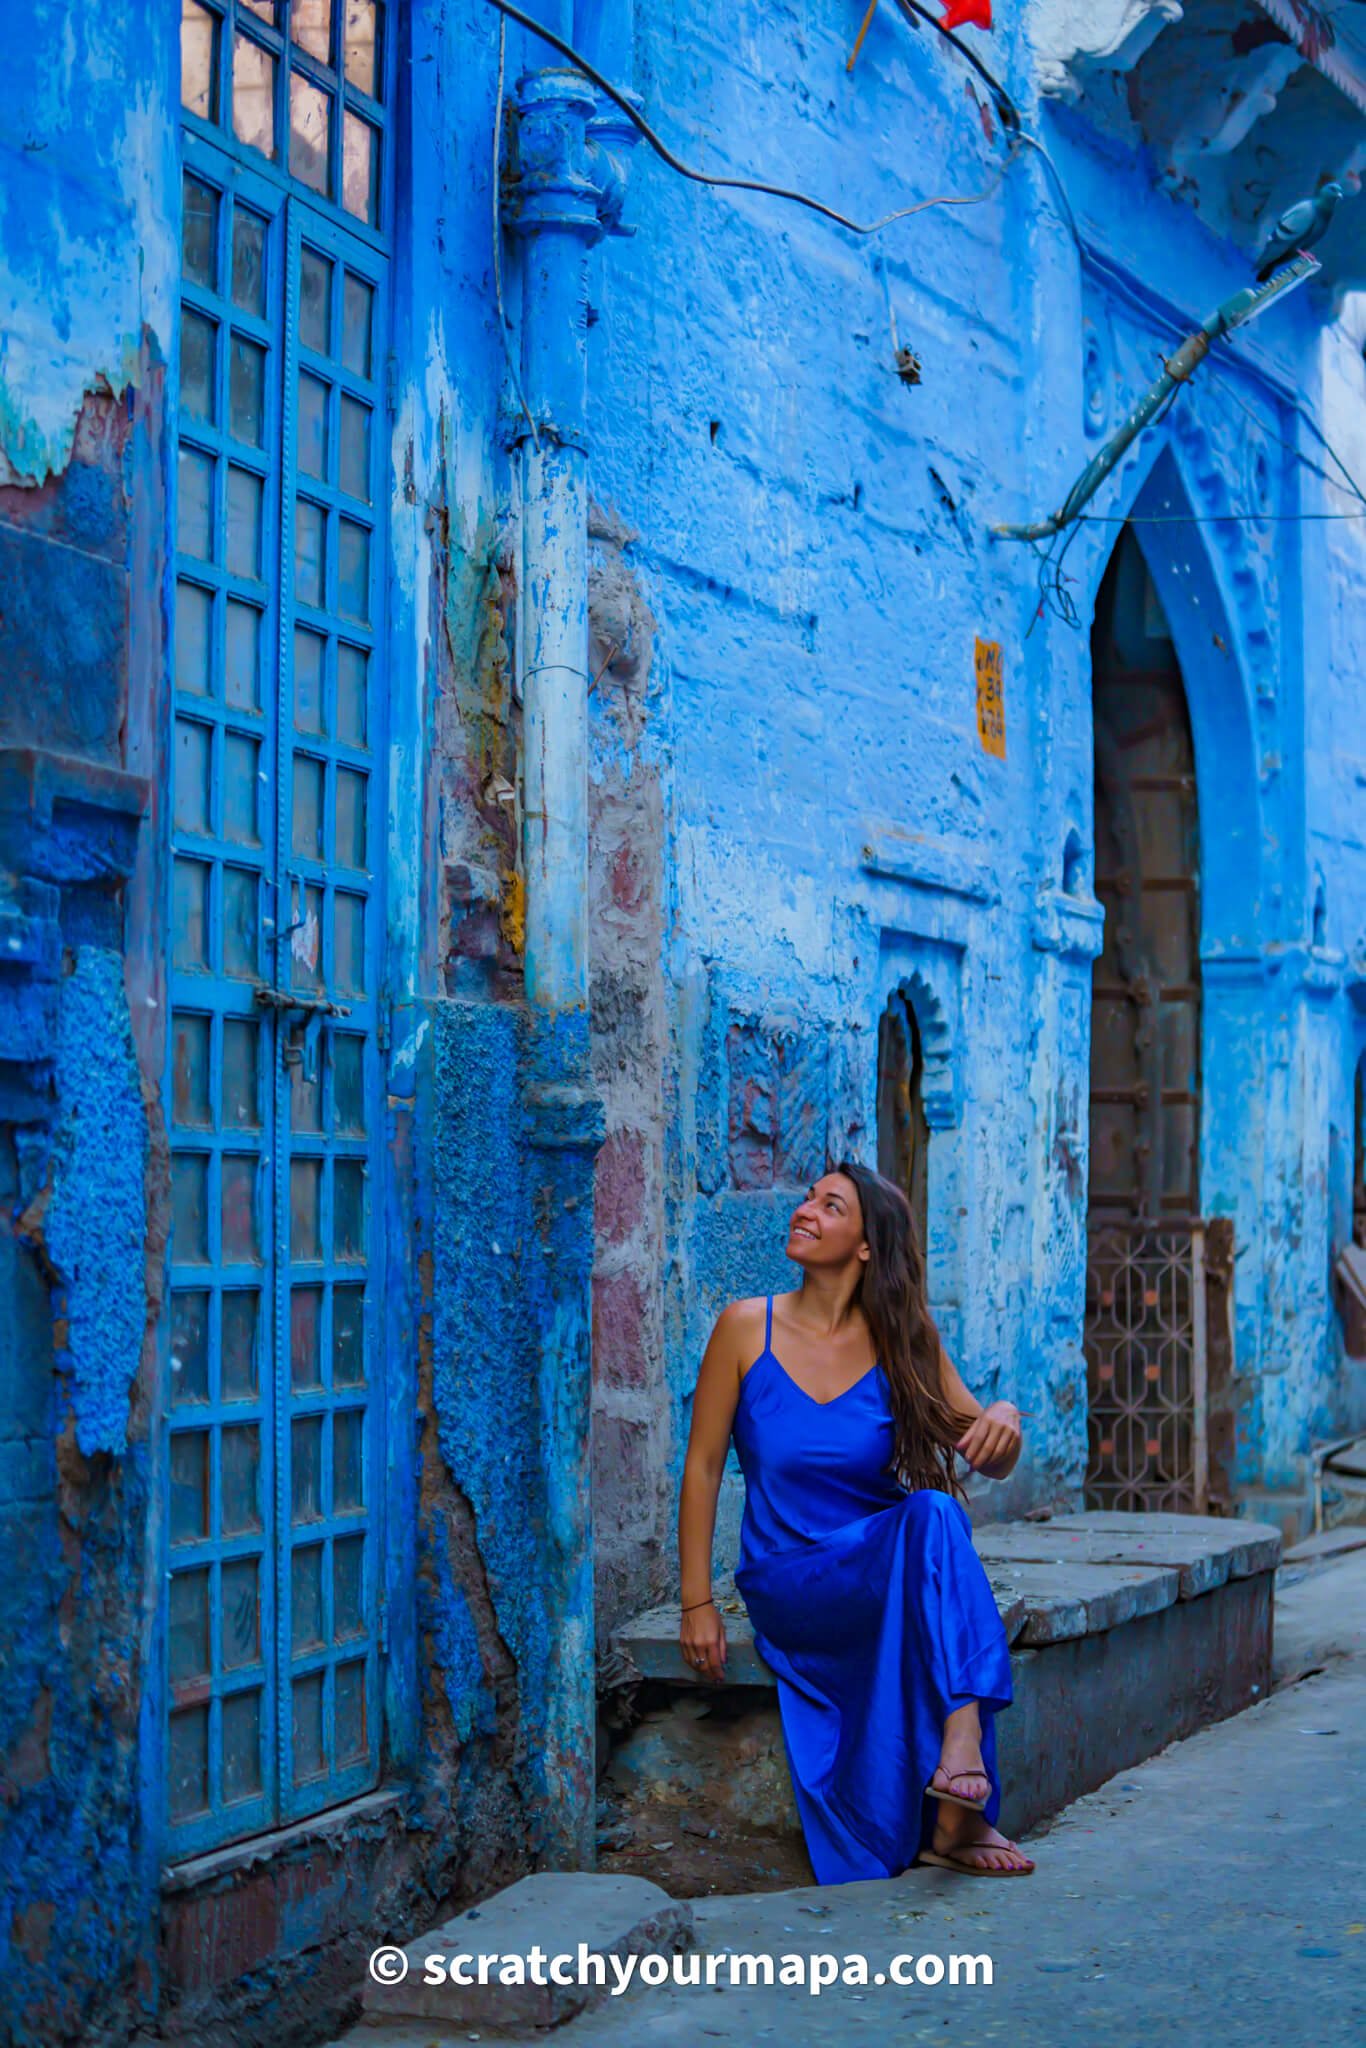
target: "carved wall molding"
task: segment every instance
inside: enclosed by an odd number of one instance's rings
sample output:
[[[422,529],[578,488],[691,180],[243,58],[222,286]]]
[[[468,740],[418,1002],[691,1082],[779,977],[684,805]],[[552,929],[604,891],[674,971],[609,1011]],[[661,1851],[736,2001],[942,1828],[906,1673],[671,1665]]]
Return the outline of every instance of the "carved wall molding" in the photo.
[[[920,1035],[922,1056],[921,1099],[926,1123],[931,1130],[953,1129],[960,1121],[961,1107],[955,1076],[955,1035],[950,1015],[941,996],[926,971],[917,966],[897,983],[898,992],[913,1010]]]

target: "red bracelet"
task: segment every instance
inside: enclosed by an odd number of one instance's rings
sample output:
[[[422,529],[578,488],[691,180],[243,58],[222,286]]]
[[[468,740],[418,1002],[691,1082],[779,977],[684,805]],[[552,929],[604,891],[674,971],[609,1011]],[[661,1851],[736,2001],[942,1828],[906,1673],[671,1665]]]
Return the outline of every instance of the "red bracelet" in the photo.
[[[714,1600],[713,1596],[709,1596],[701,1602],[692,1603],[688,1606],[680,1609],[681,1614],[694,1610],[702,1605],[709,1604],[714,1604]]]

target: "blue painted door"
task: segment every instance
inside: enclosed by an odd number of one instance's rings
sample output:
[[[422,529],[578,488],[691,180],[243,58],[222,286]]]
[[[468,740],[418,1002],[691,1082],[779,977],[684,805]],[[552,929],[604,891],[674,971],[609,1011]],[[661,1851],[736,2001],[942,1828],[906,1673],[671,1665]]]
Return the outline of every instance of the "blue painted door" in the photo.
[[[166,1545],[166,1830],[169,1855],[187,1855],[332,1805],[375,1784],[380,1760],[382,1382],[378,1174],[381,1101],[383,691],[380,678],[386,248],[379,232],[384,10],[352,0],[239,0],[235,6],[185,3],[182,49],[185,108],[176,531],[169,1108],[172,1154]]]

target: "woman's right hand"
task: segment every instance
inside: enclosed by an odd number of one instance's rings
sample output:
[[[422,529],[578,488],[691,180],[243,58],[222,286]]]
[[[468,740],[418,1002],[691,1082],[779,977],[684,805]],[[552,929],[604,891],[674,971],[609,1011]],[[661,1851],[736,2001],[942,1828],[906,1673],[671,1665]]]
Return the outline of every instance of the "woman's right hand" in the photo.
[[[680,1616],[680,1645],[685,1661],[691,1665],[699,1678],[706,1678],[717,1683],[723,1680],[726,1660],[726,1642],[724,1626],[714,1602],[709,1601]]]

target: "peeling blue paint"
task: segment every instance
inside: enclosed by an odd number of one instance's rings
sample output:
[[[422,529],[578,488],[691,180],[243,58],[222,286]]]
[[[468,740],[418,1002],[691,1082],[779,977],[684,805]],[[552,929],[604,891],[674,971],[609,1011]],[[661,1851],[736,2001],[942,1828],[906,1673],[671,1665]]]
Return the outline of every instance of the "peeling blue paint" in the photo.
[[[55,1085],[64,1113],[53,1138],[50,1193],[43,1229],[47,1255],[56,1277],[53,1310],[65,1332],[55,1362],[69,1378],[78,1447],[84,1455],[121,1452],[126,1445],[129,1399],[139,1366],[146,1315],[145,1253],[147,1132],[119,956],[83,948],[63,987],[59,1010]]]

